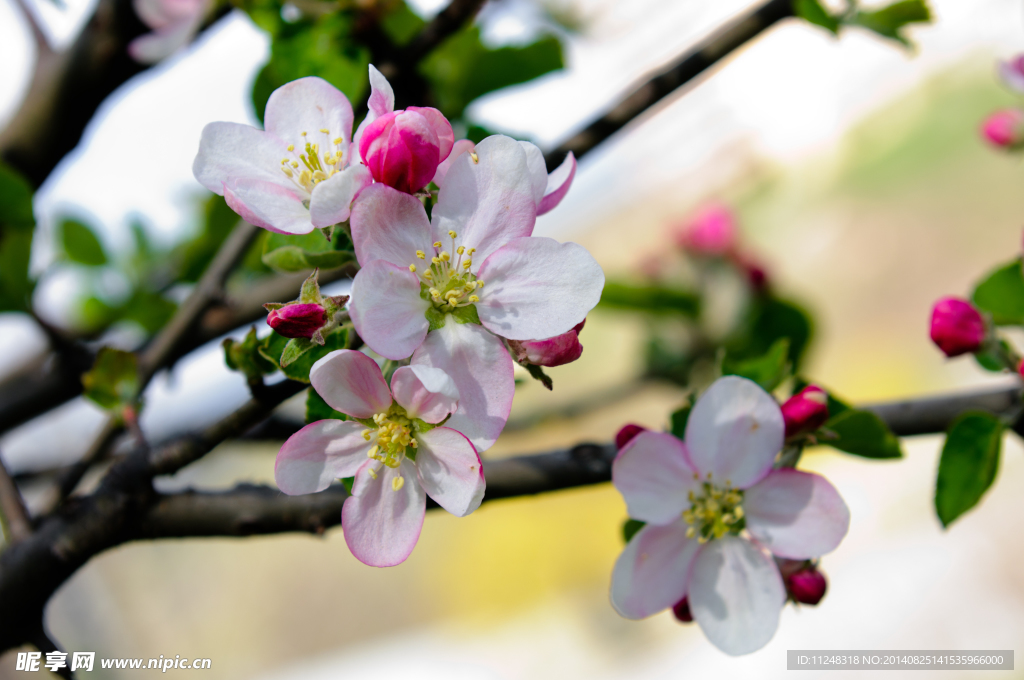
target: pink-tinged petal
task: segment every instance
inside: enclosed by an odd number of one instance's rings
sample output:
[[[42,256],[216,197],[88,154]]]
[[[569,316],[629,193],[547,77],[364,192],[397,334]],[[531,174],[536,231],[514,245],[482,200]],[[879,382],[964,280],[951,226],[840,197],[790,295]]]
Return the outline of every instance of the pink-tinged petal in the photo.
[[[790,469],[780,469],[773,472],[745,492],[743,504],[747,530],[775,555],[793,559],[810,559],[829,553],[837,547],[848,531],[850,519],[849,510],[836,489],[822,476]]]
[[[550,367],[555,367],[576,361],[582,355],[583,347],[579,341],[578,332],[574,329],[548,339],[525,341],[521,342],[522,355],[519,359],[524,359],[535,365]]]
[[[419,444],[416,455],[416,465],[421,485],[427,494],[443,508],[453,515],[461,517],[470,514],[480,506],[485,490],[485,481],[480,458],[470,441],[462,434],[448,427],[440,427],[416,435]]]
[[[687,594],[688,578],[693,561],[701,547],[698,541],[685,537],[688,525],[679,518],[668,526],[647,525],[634,535],[616,562],[613,570],[610,593],[612,605],[620,615],[630,619],[641,619],[671,607]]]
[[[353,206],[351,220],[352,237],[357,259],[362,266],[379,259],[407,268],[409,264],[429,266],[429,262],[423,264],[416,256],[416,251],[433,252],[430,248],[430,226],[423,204],[414,197],[383,184],[371,184],[360,192]]]
[[[373,114],[374,118],[382,116],[394,110],[394,103],[395,99],[393,90],[386,78],[371,64],[369,66],[369,80],[371,87],[371,92],[368,103],[369,114]]]
[[[548,176],[545,193],[538,206],[537,215],[542,215],[554,209],[562,200],[570,188],[574,178],[577,166],[575,157],[570,150],[564,162]]]
[[[531,179],[531,185],[535,202],[539,205],[544,195],[548,182],[548,175],[543,154],[537,146],[529,142],[523,141],[519,141],[520,145],[526,153],[527,159],[527,163]]]
[[[285,186],[295,186],[281,170],[281,161],[287,154],[287,144],[275,136],[246,125],[224,122],[213,122],[203,128],[198,152],[193,164],[193,173],[197,181],[211,191],[219,195],[224,195],[224,184],[243,178],[263,180]]]
[[[315,185],[310,202],[310,215],[312,223],[318,228],[331,226],[349,219],[353,200],[360,191],[372,183],[372,178],[367,168],[359,163],[348,168]]]
[[[736,656],[754,652],[768,643],[775,633],[786,596],[785,588],[780,574],[773,559],[749,541],[733,536],[713,540],[702,548],[693,563],[687,595],[692,614],[710,641],[726,654]]]
[[[604,284],[604,274],[600,266],[585,248],[575,243],[560,243],[550,238],[527,237],[514,239],[487,258],[479,268],[478,275],[487,285],[478,293],[481,299],[476,306],[481,323],[491,331],[509,339],[526,340],[551,337],[565,332],[583,320],[599,301]]]
[[[480,262],[497,249],[514,238],[528,236],[532,233],[536,217],[536,209],[525,151],[514,139],[495,134],[475,146],[476,162],[472,154],[463,154],[454,160],[444,179],[444,184],[432,213],[433,240],[448,240],[448,231],[453,230],[459,235],[461,244],[468,248],[476,248],[475,261]]]
[[[1001,78],[1006,85],[1017,92],[1024,92],[1024,55],[1019,55],[1010,60],[999,62],[998,71]]]
[[[470,140],[466,139],[456,141],[449,155],[439,164],[432,181],[439,189],[443,184],[444,180],[451,165],[457,158],[463,154],[473,152],[475,148],[475,144]]]
[[[135,38],[128,46],[128,54],[136,61],[143,64],[154,64],[170,56],[190,43],[197,32],[202,16],[194,18],[188,18],[181,20],[150,33]]]
[[[397,360],[407,358],[422,344],[429,328],[425,315],[430,304],[420,297],[420,283],[418,277],[407,269],[381,260],[374,260],[362,268],[357,274],[352,285],[352,300],[349,308],[355,330],[371,349],[389,359]]]
[[[450,376],[442,370],[424,365],[414,364],[398,368],[392,377],[391,386],[395,401],[405,409],[410,418],[418,418],[428,423],[439,423],[457,408],[459,397],[458,389]]]
[[[361,352],[350,350],[336,350],[323,357],[311,366],[310,381],[313,387],[326,403],[339,412],[358,418],[365,419],[387,411],[392,405],[391,393],[379,367],[375,361]]]
[[[464,434],[480,452],[493,445],[503,428],[510,412],[515,387],[513,374],[514,362],[502,342],[479,325],[457,323],[449,314],[444,327],[430,332],[421,346],[412,357],[412,364],[423,364],[444,370],[454,381],[460,394],[459,407],[445,425]]]
[[[264,119],[266,130],[296,146],[296,154],[307,142],[318,144],[322,155],[334,147],[333,140],[340,137],[344,140],[343,147],[347,145],[352,131],[353,113],[350,102],[341,91],[323,79],[310,76],[287,83],[272,93],[267,104]]]
[[[717,380],[698,400],[689,417],[685,437],[690,460],[703,479],[710,472],[718,485],[727,483],[736,488],[744,489],[758,482],[768,474],[783,443],[785,426],[780,407],[773,397],[752,381],[736,376],[726,376]]]
[[[433,127],[426,117],[408,110],[400,113],[395,119],[394,125],[388,136],[386,155],[384,159],[382,177],[376,179],[407,193],[414,193],[428,184],[435,173],[440,160],[440,141]]]
[[[402,563],[412,552],[420,535],[425,514],[425,494],[418,481],[415,463],[405,459],[398,468],[381,466],[375,479],[367,472],[370,467],[380,465],[377,461],[368,460],[356,475],[352,496],[345,501],[342,511],[342,523],[345,540],[352,554],[364,564],[377,567],[389,567]],[[400,475],[405,481],[397,491],[393,484]]]
[[[437,137],[439,142],[439,160],[442,161],[448,157],[453,149],[454,143],[454,132],[449,121],[439,110],[429,107],[420,107],[410,106],[405,111],[416,113],[425,118]]]
[[[263,180],[246,178],[235,180],[224,185],[224,197],[227,204],[246,221],[253,225],[278,233],[287,234],[305,234],[314,230],[309,211],[303,202],[307,199],[297,188],[284,186]]]
[[[161,30],[185,20],[193,20],[197,17],[201,18],[208,6],[208,0],[133,0],[132,7],[136,14],[143,23],[154,30]]]
[[[282,445],[275,462],[275,479],[279,489],[289,495],[313,493],[326,489],[335,479],[353,476],[367,460],[367,452],[374,440],[368,441],[362,436],[367,427],[357,422],[336,420],[321,420],[307,425],[294,434]]]
[[[612,466],[612,482],[627,503],[629,517],[656,525],[667,525],[678,519],[683,511],[689,508],[691,504],[688,498],[689,491],[700,492],[701,482],[694,479],[694,472],[687,461],[685,446],[680,440],[670,434],[650,431],[644,431],[632,438],[617,455]]]
[[[358,148],[360,156],[375,178],[383,177],[383,164],[387,153],[390,134],[394,127],[395,121],[401,112],[390,112],[379,117],[364,127],[360,126]]]

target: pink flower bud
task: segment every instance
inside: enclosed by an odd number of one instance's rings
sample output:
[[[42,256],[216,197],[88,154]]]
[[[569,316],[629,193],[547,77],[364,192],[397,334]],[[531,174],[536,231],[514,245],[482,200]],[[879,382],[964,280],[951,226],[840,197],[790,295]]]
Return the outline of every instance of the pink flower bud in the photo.
[[[1024,111],[1016,109],[1003,109],[991,114],[983,123],[981,130],[983,136],[993,145],[1002,148],[1012,148],[1024,143]]]
[[[735,249],[737,240],[735,220],[731,210],[724,205],[714,204],[701,208],[688,222],[676,228],[676,240],[681,247],[693,253],[701,255],[720,256],[728,254]]]
[[[981,315],[968,301],[953,297],[947,297],[939,300],[935,305],[932,313],[930,335],[934,343],[949,357],[977,351],[985,340],[986,332],[985,322]]]
[[[323,307],[314,303],[304,303],[287,305],[271,311],[268,315],[267,322],[279,335],[290,338],[311,338],[317,330],[321,328],[326,321],[326,313]]]
[[[540,366],[553,367],[570,363],[580,358],[583,348],[577,336],[585,324],[585,320],[572,329],[563,334],[542,340],[536,340],[522,341],[518,343],[518,359]]]
[[[622,427],[615,436],[615,442],[617,449],[621,451],[635,436],[642,432],[646,431],[646,428],[635,424],[630,423]]]
[[[813,566],[807,566],[787,576],[785,580],[790,595],[795,601],[803,604],[814,605],[818,604],[825,595],[827,588],[827,581],[824,575]]]
[[[410,107],[405,110],[394,111],[380,116],[364,129],[359,144],[359,152],[375,181],[380,182],[407,193],[414,193],[428,184],[434,176],[440,163],[448,157],[454,145],[454,134],[449,122],[438,110],[431,108]]]
[[[829,415],[826,392],[817,386],[809,385],[785,402],[781,408],[785,424],[785,437],[817,431],[828,419]]]
[[[1023,379],[1024,377],[1024,360],[1022,360],[1019,364],[1017,369],[1018,375],[1020,375]]]
[[[674,615],[677,620],[683,623],[690,623],[694,620],[688,604],[688,599],[685,597],[675,604],[672,609]]]

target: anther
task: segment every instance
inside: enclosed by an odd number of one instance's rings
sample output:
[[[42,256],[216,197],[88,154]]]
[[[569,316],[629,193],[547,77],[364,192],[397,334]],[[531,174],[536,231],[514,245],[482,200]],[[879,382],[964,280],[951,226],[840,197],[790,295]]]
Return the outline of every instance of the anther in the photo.
[[[422,260],[425,259],[425,255],[424,251],[420,250],[417,250],[416,253],[417,258]]]
[[[297,168],[298,166],[298,162],[296,161],[292,161],[291,164],[292,168]]]
[[[342,144],[343,142],[344,141],[342,137],[337,137],[339,138],[335,138],[332,142],[333,144],[338,145]]]
[[[470,302],[474,303],[479,302],[479,297],[476,295],[470,295],[468,299]]]
[[[397,492],[399,490],[404,486],[404,478],[400,476],[392,479],[392,489]]]
[[[364,440],[369,441],[371,438],[371,433],[369,429],[363,431],[362,435],[364,439]]]
[[[455,231],[451,230],[449,230],[448,233],[450,237],[454,239],[457,238],[457,234]]]
[[[300,133],[303,137],[307,136],[307,132],[304,131]]]
[[[471,151],[470,156],[474,164],[478,164],[479,162],[479,158],[477,153],[476,152],[472,152]]]
[[[457,252],[460,256],[464,254],[466,250],[464,246],[460,246],[457,248]],[[282,162],[287,162],[285,161],[284,161]]]
[[[377,473],[371,468],[367,468],[367,471],[371,478],[375,480],[378,478]]]
[[[329,130],[327,129],[320,129],[320,132],[326,134],[330,133],[329,132]]]
[[[446,262],[450,261],[451,257],[449,253],[446,251],[442,251],[440,255],[440,259],[445,262]]]
[[[463,266],[463,268],[467,270],[471,267],[472,263],[472,259],[466,259],[462,266]]]
[[[290,152],[294,151],[294,144],[290,144],[287,146],[287,150]]]
[[[417,268],[415,264],[410,264],[409,267],[410,272],[414,272],[413,273],[417,271]]]

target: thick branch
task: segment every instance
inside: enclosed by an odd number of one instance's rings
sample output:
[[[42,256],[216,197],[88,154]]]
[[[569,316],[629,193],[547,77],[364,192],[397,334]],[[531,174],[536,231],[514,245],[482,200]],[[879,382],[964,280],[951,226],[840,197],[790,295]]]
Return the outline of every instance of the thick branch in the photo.
[[[545,156],[548,167],[553,168],[560,164],[570,150],[577,158],[584,155],[664,98],[691,81],[715,64],[780,20],[793,16],[793,0],[771,0],[765,4],[740,16],[717,30],[644,82],[638,85],[607,113]]]

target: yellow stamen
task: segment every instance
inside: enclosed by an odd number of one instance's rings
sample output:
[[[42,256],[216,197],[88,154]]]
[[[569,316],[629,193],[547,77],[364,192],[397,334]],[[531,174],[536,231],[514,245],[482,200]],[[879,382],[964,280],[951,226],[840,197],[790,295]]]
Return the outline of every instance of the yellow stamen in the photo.
[[[326,134],[328,134],[328,129],[320,129],[320,132]]]
[[[399,491],[404,485],[404,478],[400,476],[392,479],[392,487],[395,492]]]
[[[475,295],[470,295],[472,296],[469,296],[468,300],[473,303],[479,302],[479,297]]]
[[[287,150],[290,152],[294,151],[294,144],[290,144],[287,146]]]
[[[364,440],[369,441],[371,438],[371,431],[368,429],[363,431],[362,435],[364,439]]]
[[[463,255],[464,254],[466,249],[465,248],[464,246],[460,246],[457,248],[457,252],[459,255]]]
[[[416,253],[417,258],[422,260],[425,259],[425,255],[424,251],[420,250],[417,250]]]
[[[432,244],[432,245],[434,248],[438,248],[442,247],[442,243],[439,241],[437,241]]]
[[[343,140],[342,136],[334,139],[332,143],[336,145],[338,145],[342,144],[344,140]]]
[[[475,151],[470,153],[470,156],[474,164],[478,164],[479,163],[479,159],[478,155]]]
[[[410,264],[409,267],[410,272],[416,272],[417,270],[417,268],[415,264]]]
[[[450,237],[454,239],[457,238],[457,234],[455,231],[451,230],[449,230],[448,233]]]

